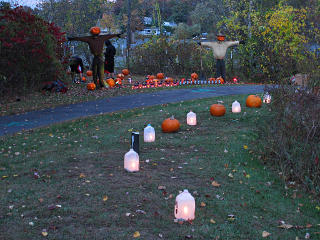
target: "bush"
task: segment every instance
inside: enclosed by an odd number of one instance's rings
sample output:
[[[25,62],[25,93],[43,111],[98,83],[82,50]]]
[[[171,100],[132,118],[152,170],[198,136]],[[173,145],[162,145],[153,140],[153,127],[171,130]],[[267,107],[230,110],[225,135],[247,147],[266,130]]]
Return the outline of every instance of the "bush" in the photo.
[[[192,72],[202,73],[208,76],[214,76],[214,60],[212,51],[208,51],[204,49],[200,49],[196,43],[183,40],[175,40],[162,37],[155,37],[132,50],[132,59],[131,68],[135,73],[144,74],[163,72],[167,75],[171,74],[174,75],[183,75],[189,77]],[[201,70],[201,57],[203,62],[203,70]]]
[[[1,96],[5,96],[25,93],[29,90],[40,87],[42,82],[65,78],[65,73],[63,64],[67,63],[63,56],[64,51],[63,44],[65,40],[64,35],[53,23],[49,23],[34,15],[30,11],[26,11],[21,7],[17,7],[13,9],[9,8],[4,8],[0,9],[0,57],[1,61],[0,68],[0,92]]]
[[[287,181],[295,181],[303,185],[309,190],[319,194],[320,192],[320,167],[319,163],[320,151],[320,97],[314,94],[310,91],[292,86],[282,85],[268,90],[272,95],[272,103],[270,106],[271,113],[269,118],[265,121],[268,126],[264,131],[264,147],[269,150],[265,153],[270,162],[279,168]]]

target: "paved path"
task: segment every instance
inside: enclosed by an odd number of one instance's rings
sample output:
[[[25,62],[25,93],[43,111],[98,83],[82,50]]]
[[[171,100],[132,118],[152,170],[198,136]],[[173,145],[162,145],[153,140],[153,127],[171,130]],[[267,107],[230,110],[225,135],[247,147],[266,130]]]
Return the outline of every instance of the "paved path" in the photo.
[[[0,117],[0,136],[17,133],[23,130],[46,126],[52,124],[87,116],[91,116],[111,112],[130,109],[139,107],[143,107],[188,100],[212,97],[225,95],[248,94],[262,93],[265,87],[261,85],[250,85],[248,86],[229,86],[209,87],[189,89],[169,90],[165,90],[156,92],[114,97],[88,102],[62,106],[48,109],[30,112],[23,114]]]

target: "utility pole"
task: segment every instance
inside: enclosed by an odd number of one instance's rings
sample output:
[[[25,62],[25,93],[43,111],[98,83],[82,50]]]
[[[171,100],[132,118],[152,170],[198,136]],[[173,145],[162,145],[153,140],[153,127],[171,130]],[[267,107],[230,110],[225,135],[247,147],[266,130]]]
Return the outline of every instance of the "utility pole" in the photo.
[[[251,25],[252,27],[251,17],[252,7],[253,3],[252,0],[250,0],[249,6],[248,19],[248,36],[250,40],[252,36],[252,32]]]
[[[127,13],[128,17],[127,28],[127,53],[126,64],[128,69],[130,69],[130,53],[131,37],[131,24],[130,26],[131,22],[131,0],[127,0]]]

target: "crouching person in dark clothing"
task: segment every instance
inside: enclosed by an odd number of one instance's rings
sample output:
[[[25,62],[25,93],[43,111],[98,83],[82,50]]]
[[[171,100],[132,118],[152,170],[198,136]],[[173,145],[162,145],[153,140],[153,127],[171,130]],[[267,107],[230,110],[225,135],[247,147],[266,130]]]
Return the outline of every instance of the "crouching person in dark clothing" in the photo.
[[[83,75],[82,74],[84,70],[83,63],[82,59],[80,57],[76,56],[72,56],[70,60],[70,64],[71,72],[72,82],[75,83],[80,83]],[[78,78],[77,74],[78,75],[79,73],[79,78]]]

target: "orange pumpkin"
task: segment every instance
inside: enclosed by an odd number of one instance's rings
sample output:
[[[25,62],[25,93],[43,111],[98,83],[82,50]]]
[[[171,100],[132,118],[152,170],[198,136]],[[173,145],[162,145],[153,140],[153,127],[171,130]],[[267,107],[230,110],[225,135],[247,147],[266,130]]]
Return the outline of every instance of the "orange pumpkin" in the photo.
[[[90,90],[95,90],[96,86],[94,83],[88,83],[87,85],[87,89]]]
[[[118,75],[117,73],[117,78],[121,78],[123,81],[124,77],[124,74],[120,73]]]
[[[96,27],[91,27],[90,32],[92,35],[99,35],[101,31],[99,27],[95,26]]]
[[[164,78],[164,74],[163,73],[159,73],[155,76],[159,79],[163,79]]]
[[[155,76],[153,75],[151,75],[147,77],[151,80],[155,79]]]
[[[209,82],[214,82],[215,80],[215,78],[209,78]]]
[[[115,82],[114,79],[110,78],[106,80],[107,84],[111,87],[114,87],[115,86]]]
[[[86,78],[84,77],[82,77],[82,81],[85,82],[86,80]]]
[[[194,73],[191,74],[191,78],[196,80],[197,78],[198,80],[198,74],[194,72]]]
[[[179,130],[180,126],[180,124],[178,120],[174,118],[174,116],[171,117],[166,119],[162,122],[162,123],[161,127],[163,132],[167,133],[176,132]]]
[[[87,76],[92,76],[93,74],[94,73],[90,70],[89,69],[86,73]]]
[[[262,103],[262,101],[260,97],[256,95],[249,95],[246,100],[246,106],[249,107],[253,107],[257,108],[261,107]]]
[[[128,69],[123,69],[122,72],[122,74],[126,75],[124,76],[129,75],[129,73],[130,73]]]
[[[216,116],[222,116],[226,113],[226,109],[224,105],[220,104],[213,104],[212,106],[211,104],[210,111],[211,115]]]

